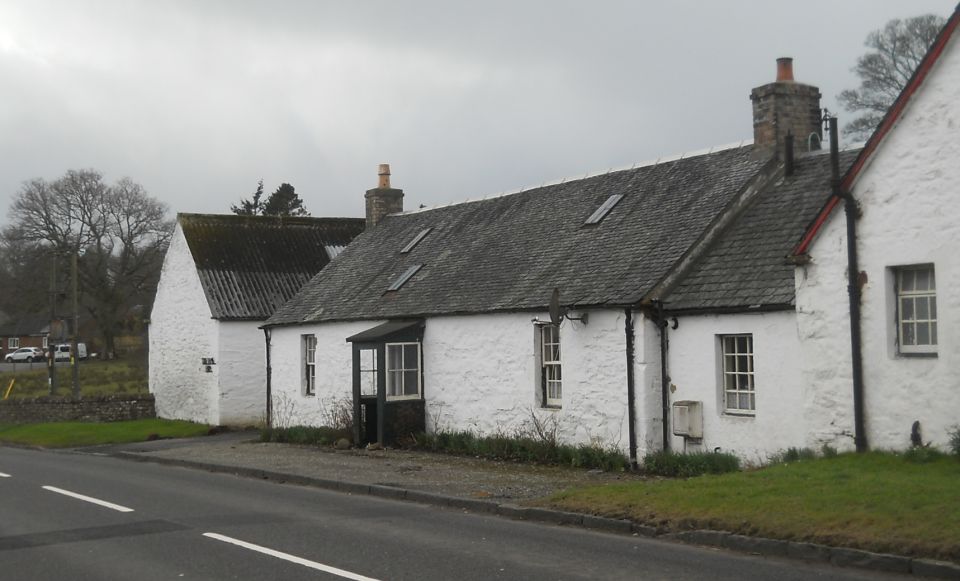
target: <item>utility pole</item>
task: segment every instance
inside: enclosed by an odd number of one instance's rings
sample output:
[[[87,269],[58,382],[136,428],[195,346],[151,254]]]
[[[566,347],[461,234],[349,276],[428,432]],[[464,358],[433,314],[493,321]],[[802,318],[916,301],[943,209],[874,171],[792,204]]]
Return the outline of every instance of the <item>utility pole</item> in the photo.
[[[78,339],[79,325],[78,294],[78,250],[75,250],[71,257],[71,270],[73,314],[73,322],[71,336],[71,356],[72,378],[72,394],[74,398],[80,398],[79,363]]]
[[[57,282],[57,254],[55,250],[52,254],[52,264],[50,286],[50,321],[47,338],[48,345],[48,379],[49,395],[54,396],[57,388],[55,365],[56,344],[53,340],[53,332],[56,321]]]

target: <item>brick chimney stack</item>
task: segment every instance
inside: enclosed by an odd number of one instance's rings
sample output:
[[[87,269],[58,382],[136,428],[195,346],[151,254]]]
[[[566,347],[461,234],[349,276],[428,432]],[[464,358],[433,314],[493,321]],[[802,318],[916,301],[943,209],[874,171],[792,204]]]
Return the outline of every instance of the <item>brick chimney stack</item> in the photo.
[[[784,159],[785,137],[791,133],[795,139],[796,150],[802,152],[820,148],[822,130],[820,100],[821,94],[817,87],[800,83],[794,81],[792,58],[777,58],[777,81],[753,89],[750,96],[753,106],[754,142],[756,146],[772,149],[780,159]]]
[[[365,192],[366,206],[366,227],[371,228],[380,222],[387,214],[403,212],[403,190],[392,188],[390,184],[390,164],[380,164],[378,172],[378,187]]]

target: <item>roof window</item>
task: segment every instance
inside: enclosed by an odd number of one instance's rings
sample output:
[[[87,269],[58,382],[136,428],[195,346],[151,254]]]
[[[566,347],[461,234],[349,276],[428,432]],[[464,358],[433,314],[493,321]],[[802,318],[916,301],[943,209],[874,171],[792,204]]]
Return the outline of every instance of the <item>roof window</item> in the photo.
[[[408,253],[431,232],[432,228],[426,228],[417,234],[399,253]]]
[[[388,287],[387,292],[399,290],[402,286],[420,270],[423,266],[423,264],[417,264],[412,266],[405,271]]]
[[[595,225],[601,222],[604,218],[624,196],[623,194],[613,194],[585,221],[584,225]]]

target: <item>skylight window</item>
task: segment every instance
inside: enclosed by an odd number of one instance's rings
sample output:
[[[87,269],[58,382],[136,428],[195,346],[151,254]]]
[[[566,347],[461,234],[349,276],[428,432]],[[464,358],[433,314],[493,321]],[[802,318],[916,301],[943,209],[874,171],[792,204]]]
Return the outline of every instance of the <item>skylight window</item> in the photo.
[[[408,253],[431,232],[432,228],[426,228],[417,234],[400,252],[403,253]]]
[[[399,290],[402,286],[420,270],[423,266],[423,264],[417,264],[412,266],[405,271],[391,284],[387,290],[387,292]]]
[[[622,194],[613,194],[585,221],[584,225],[594,225],[600,223],[604,218],[616,205],[625,196]]]

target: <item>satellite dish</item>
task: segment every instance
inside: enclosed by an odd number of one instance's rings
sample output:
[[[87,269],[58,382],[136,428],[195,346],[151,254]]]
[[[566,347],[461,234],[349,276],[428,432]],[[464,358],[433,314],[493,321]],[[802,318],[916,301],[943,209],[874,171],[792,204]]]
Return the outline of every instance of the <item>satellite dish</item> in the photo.
[[[549,311],[551,323],[555,325],[560,325],[565,318],[572,321],[578,321],[586,325],[588,321],[588,313],[584,313],[579,317],[572,317],[568,315],[569,309],[560,306],[560,294],[558,288],[554,288],[549,305]]]
[[[549,305],[549,313],[552,324],[556,325],[560,325],[564,316],[560,306],[560,296],[558,288],[554,288]]]

